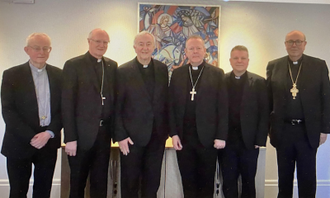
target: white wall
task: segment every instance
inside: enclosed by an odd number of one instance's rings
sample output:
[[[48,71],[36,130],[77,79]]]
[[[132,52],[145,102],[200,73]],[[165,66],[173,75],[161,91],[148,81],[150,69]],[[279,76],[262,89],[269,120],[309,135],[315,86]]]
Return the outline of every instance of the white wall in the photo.
[[[137,31],[137,7],[139,0],[36,0],[34,4],[12,4],[3,0],[0,3],[0,72],[12,66],[26,62],[28,58],[23,49],[27,35],[33,32],[46,32],[52,38],[53,48],[48,62],[62,68],[65,61],[70,58],[87,52],[87,35],[93,28],[100,27],[106,29],[111,37],[111,41],[106,55],[121,64],[131,59],[135,56],[132,46],[133,39]],[[221,5],[220,44],[220,67],[227,71],[231,71],[228,59],[231,48],[239,43],[248,47],[250,52],[250,65],[249,70],[265,77],[265,68],[268,61],[285,55],[284,39],[286,33],[294,29],[299,29],[306,34],[308,43],[304,53],[325,59],[330,66],[330,39],[329,35],[330,29],[330,5],[310,4],[272,3],[252,2],[227,2],[216,0],[189,0],[189,4],[202,5]],[[330,139],[318,150],[318,187],[317,198],[326,198],[330,196],[330,158],[328,154],[330,147]],[[277,171],[275,150],[268,144],[267,152],[265,197],[275,197],[277,190]],[[0,194],[4,195],[1,189],[6,189],[8,185],[5,163],[5,158],[0,156]],[[186,4],[186,0],[147,0],[143,2]],[[0,118],[0,139],[2,139],[4,128],[4,123]],[[60,171],[58,167],[55,176],[55,182],[60,180]]]

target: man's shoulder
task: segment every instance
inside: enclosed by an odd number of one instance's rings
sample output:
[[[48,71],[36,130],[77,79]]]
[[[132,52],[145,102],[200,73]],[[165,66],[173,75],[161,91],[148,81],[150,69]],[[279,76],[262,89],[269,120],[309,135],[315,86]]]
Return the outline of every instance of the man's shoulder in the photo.
[[[128,70],[132,69],[135,64],[136,66],[136,62],[135,59],[133,59],[129,61],[122,64],[118,67],[118,71]]]
[[[4,73],[14,73],[21,72],[25,70],[29,67],[29,62],[27,62],[25,63],[11,67],[5,70]]]
[[[86,62],[86,54],[82,54],[84,55],[80,55],[67,60],[65,64],[65,65],[70,64],[80,64],[84,62]]]
[[[167,65],[160,61],[155,59],[152,59],[152,60],[155,66],[156,65],[163,67],[167,67]]]
[[[307,55],[304,54],[303,57],[304,55],[303,59],[303,63],[304,61],[309,62],[314,62],[318,63],[325,62],[323,59]]]
[[[172,74],[172,78],[174,73],[179,74],[183,73],[188,71],[189,64],[188,64],[181,66],[173,70]]]
[[[109,66],[113,66],[117,67],[118,65],[119,64],[115,61],[107,57],[103,57],[105,61],[109,64],[111,65]]]
[[[85,60],[86,56],[86,54],[81,54],[83,55],[76,56],[72,58],[71,58],[67,61],[71,61],[72,62]]]
[[[224,74],[224,70],[217,66],[215,66],[205,62],[205,64],[204,64],[206,68],[208,68],[210,71],[219,73]]]
[[[276,59],[272,59],[274,60],[269,61],[268,65],[273,64],[280,63],[287,60],[288,58],[288,56],[284,56]]]
[[[250,78],[257,80],[265,80],[265,78],[255,73],[254,73],[247,71],[247,75],[249,79]]]
[[[58,67],[53,65],[47,64],[47,67],[53,71],[56,72],[62,72],[62,69]]]

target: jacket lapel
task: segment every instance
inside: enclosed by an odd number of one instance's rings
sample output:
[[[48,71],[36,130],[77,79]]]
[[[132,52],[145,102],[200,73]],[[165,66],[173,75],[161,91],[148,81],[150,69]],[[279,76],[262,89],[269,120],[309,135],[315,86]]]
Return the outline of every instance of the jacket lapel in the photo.
[[[93,67],[93,64],[88,55],[88,51],[85,55],[86,64],[84,66],[86,67],[87,75],[90,75],[91,82],[94,86],[96,88],[97,92],[100,92],[100,86],[98,80],[97,75]]]
[[[151,98],[149,94],[145,85],[145,83],[142,77],[142,75],[139,69],[137,64],[135,62],[132,64],[131,65],[133,69],[132,70],[132,74],[130,75],[136,79],[136,83],[140,85],[141,89],[138,91],[142,91],[140,93],[143,98],[146,97],[147,97],[150,102],[151,102]],[[136,59],[132,60],[135,61],[135,60]],[[154,67],[155,69],[155,66]],[[156,71],[155,72],[156,74]],[[155,80],[156,82],[156,79]]]
[[[32,102],[26,105],[32,105],[29,107],[31,110],[31,115],[36,116],[37,121],[39,122],[39,119],[38,106],[36,92],[33,78],[31,70],[29,64],[29,62],[28,62],[24,65],[23,69],[22,80],[22,85],[24,86],[24,90],[26,87],[26,91],[25,94],[27,94],[21,97],[29,98],[29,101]]]
[[[308,83],[314,82],[313,81],[313,77],[315,77],[314,75],[310,75],[316,72],[315,71],[315,70],[308,59],[308,57],[303,55],[304,56],[303,59],[302,66],[300,74],[298,78],[298,83],[297,81],[298,86],[297,86],[299,91],[297,95],[301,94],[301,100],[303,104],[305,100],[304,99],[309,97],[307,96],[309,92],[308,90],[309,88]],[[307,97],[303,97],[305,94],[305,92]]]
[[[181,82],[181,91],[179,92],[183,93],[183,97],[180,97],[182,101],[180,103],[180,105],[181,103],[183,108],[181,108],[180,117],[183,117],[185,112],[186,103],[187,99],[187,94],[186,94],[188,91],[187,82],[188,80],[191,81],[187,78],[189,78],[189,65],[184,65],[186,66],[181,66],[186,68],[182,68],[182,72],[178,74],[180,77],[179,81]],[[179,97],[182,94],[178,94]],[[190,93],[190,90],[189,91]]]
[[[196,92],[197,92],[195,96],[198,95],[202,95],[206,94],[202,92],[206,91],[207,91],[207,89],[208,85],[207,87],[208,80],[206,79],[202,80],[203,76],[212,76],[208,74],[209,72],[209,68],[210,66],[205,63],[204,64],[204,68],[201,75],[199,80],[197,81],[200,81],[200,85],[198,87],[198,91],[196,88]],[[197,99],[201,98],[202,97],[197,97]],[[197,85],[196,86],[197,88]]]
[[[155,100],[159,94],[162,90],[162,86],[161,81],[164,79],[158,79],[161,78],[161,72],[158,64],[152,59],[151,61],[153,61],[154,69],[154,90],[153,99]]]
[[[306,83],[310,82],[308,78],[309,74],[314,73],[308,69],[313,68],[308,64],[310,64],[307,57],[306,59],[306,56],[304,56],[303,61],[301,67],[302,67],[297,81],[297,88],[299,89],[299,93],[297,94],[301,94],[305,88]]]
[[[111,77],[116,76],[111,73],[112,72],[117,72],[114,70],[112,71],[111,67],[110,62],[103,58],[104,68],[105,76],[105,80],[104,89],[107,89],[103,91],[106,95],[108,93],[112,100],[113,102],[114,98],[114,84],[115,79]]]
[[[242,95],[241,107],[247,106],[243,104],[246,102],[249,102],[249,96],[248,96],[250,92],[251,87],[253,86],[253,82],[254,82],[252,77],[250,76],[248,71],[246,71],[247,77],[247,81],[249,81],[242,86],[244,86],[243,90]],[[242,110],[244,108],[241,108],[241,112]]]
[[[287,90],[289,89],[287,81],[288,75],[288,61],[286,56],[285,58],[284,58],[278,63],[279,67],[279,77],[278,82],[283,82],[281,83],[282,85],[282,89],[284,93],[284,96],[287,96],[286,91]],[[291,90],[291,87],[290,88]]]
[[[48,78],[49,82],[50,95],[50,99],[51,107],[54,107],[55,107],[57,102],[58,102],[57,99],[59,97],[58,94],[60,94],[60,89],[59,91],[58,87],[62,86],[55,83],[57,83],[52,69],[47,65],[46,68]],[[52,113],[53,108],[51,108],[51,115]]]

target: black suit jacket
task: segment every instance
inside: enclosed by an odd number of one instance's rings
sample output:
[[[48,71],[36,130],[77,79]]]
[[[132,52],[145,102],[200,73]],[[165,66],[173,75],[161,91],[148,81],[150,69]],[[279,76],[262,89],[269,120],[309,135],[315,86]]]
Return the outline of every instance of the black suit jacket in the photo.
[[[104,113],[102,117],[102,100],[100,94],[101,88],[91,60],[89,52],[85,54],[66,61],[63,70],[62,106],[62,111],[64,131],[64,142],[77,141],[78,147],[82,149],[87,150],[91,148],[95,141],[97,136],[100,124],[100,119],[104,120],[104,123],[109,136],[103,143],[110,146],[110,140],[113,127],[114,111],[115,89],[115,79],[117,66],[116,62],[103,56],[104,68],[104,74],[105,78],[104,85],[104,95],[106,98],[104,101]]]
[[[168,71],[166,65],[156,60],[152,59],[154,67],[154,73],[155,79],[153,99],[152,101],[148,92],[135,58],[119,67],[117,71],[117,89],[116,112],[116,127],[114,137],[114,142],[123,140],[130,137],[134,143],[140,146],[146,146],[150,140],[153,128],[154,128],[161,139],[166,140],[168,136]]]
[[[206,63],[204,63],[205,67],[200,80],[199,89],[197,95],[195,95],[196,105],[196,123],[198,136],[201,142],[205,147],[209,147],[213,146],[215,138],[216,139],[226,140],[228,133],[228,98],[225,82],[225,76],[223,70],[219,68]],[[183,124],[187,98],[188,87],[189,74],[188,65],[185,65],[174,70],[170,82],[170,103],[171,125],[170,136],[179,135],[182,142],[183,132]]]
[[[301,72],[298,81],[298,87],[303,109],[308,140],[310,144],[313,148],[317,148],[319,144],[320,133],[330,133],[330,86],[327,66],[324,60],[304,55],[303,56],[303,60]],[[272,110],[271,115],[271,128],[270,132],[271,144],[275,147],[280,143],[283,130],[287,100],[287,91],[289,88],[287,84],[288,72],[288,56],[286,56],[269,62],[267,68],[267,81],[269,92],[271,99],[271,106]]]
[[[260,76],[250,72],[246,71],[247,78],[247,82],[243,86],[243,91],[240,112],[240,119],[241,129],[243,141],[247,149],[255,149],[254,145],[265,146],[267,138],[268,131],[269,113],[269,106],[267,92],[266,82],[264,78]],[[228,86],[230,77],[231,72],[226,74],[226,82]]]
[[[33,77],[30,69],[29,62],[4,71],[3,76],[1,90],[2,112],[6,127],[1,153],[7,157],[24,159],[32,156],[37,150],[37,149],[30,145],[31,139],[38,133],[46,131],[40,127],[40,123],[38,111],[38,105]],[[60,107],[61,87],[61,77],[62,73],[61,69],[47,64],[46,69],[49,81],[51,100],[51,122],[46,130],[51,130],[55,136],[48,141],[44,148],[47,149],[56,149],[60,147],[61,136],[60,131],[62,127]]]

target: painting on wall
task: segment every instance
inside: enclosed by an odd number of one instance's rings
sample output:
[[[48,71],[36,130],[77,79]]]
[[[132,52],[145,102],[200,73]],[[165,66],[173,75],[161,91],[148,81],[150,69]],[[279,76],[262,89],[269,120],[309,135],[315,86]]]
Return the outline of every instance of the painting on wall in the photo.
[[[207,52],[205,59],[207,62],[215,66],[218,66],[218,44],[220,21],[220,6],[183,5],[150,4],[148,3],[139,3],[138,9],[139,17],[139,26],[138,24],[139,32],[146,31],[152,33],[155,37],[156,43],[156,47],[153,53],[153,58],[159,60],[168,66],[169,71],[171,71],[175,68],[188,63],[184,50],[186,39],[191,35],[199,35],[204,39]]]

